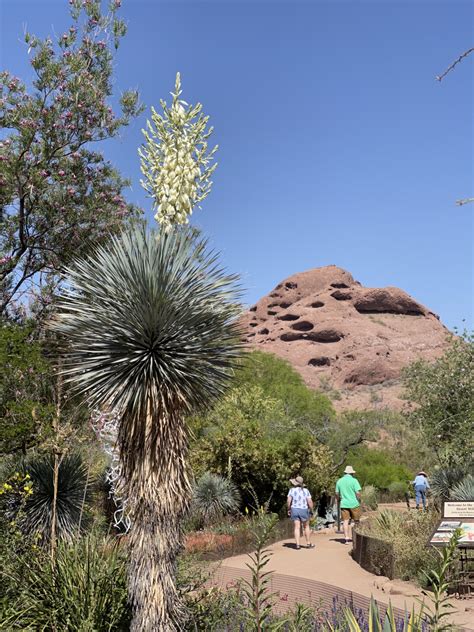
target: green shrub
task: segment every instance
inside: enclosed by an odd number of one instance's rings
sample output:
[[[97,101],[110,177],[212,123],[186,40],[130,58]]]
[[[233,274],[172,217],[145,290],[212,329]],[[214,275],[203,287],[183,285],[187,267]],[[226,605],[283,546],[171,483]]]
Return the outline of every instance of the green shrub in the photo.
[[[446,467],[469,466],[472,462],[472,456],[474,449],[474,334],[465,332],[459,336],[450,335],[447,348],[443,355],[434,362],[418,360],[404,370],[405,385],[409,399],[417,404],[409,415],[411,422],[422,429],[425,443],[435,451],[439,461]]]
[[[398,481],[394,481],[388,486],[388,490],[390,501],[399,501],[405,499],[405,495],[408,490],[408,485],[406,482]]]
[[[408,480],[412,480],[412,473],[404,466],[395,462],[393,456],[386,450],[381,450],[361,445],[351,450],[347,458],[347,462],[353,466],[356,471],[357,478],[362,486],[371,485],[380,490],[388,490],[390,485],[395,482],[402,483],[406,486]]]
[[[419,580],[424,571],[429,571],[435,559],[435,552],[427,546],[431,534],[440,518],[436,512],[400,512],[392,510],[384,510],[377,516],[363,523],[358,527],[361,532],[390,543],[392,545],[395,564],[394,569],[395,577],[405,580]]]
[[[288,417],[303,423],[319,424],[324,421],[335,416],[334,409],[328,397],[307,387],[299,373],[286,361],[272,354],[259,351],[253,351],[246,354],[236,378],[237,385],[246,387],[252,385],[261,387],[265,395],[284,403],[285,413]]]
[[[261,386],[243,386],[230,390],[206,417],[191,419],[195,439],[191,446],[190,458],[196,477],[207,471],[231,478],[242,494],[242,508],[253,503],[254,498],[250,490],[254,490],[261,503],[270,498],[272,510],[279,511],[286,500],[290,476],[302,475],[314,498],[322,489],[332,489],[334,483],[333,456],[329,448],[317,441],[308,430],[299,428],[297,420],[287,417],[284,410],[284,403],[265,395]]]
[[[25,561],[20,575],[15,568],[8,569],[10,573],[17,578],[20,588],[16,606],[20,614],[9,621],[10,630],[60,630],[66,632],[97,632],[124,631],[129,629],[130,609],[127,603],[126,572],[125,562],[116,545],[116,541],[92,535],[72,542],[61,542],[58,546],[54,563],[44,554],[39,554]]]
[[[377,510],[378,504],[377,491],[375,487],[371,485],[367,485],[362,489],[361,494],[361,500],[363,507],[372,510]]]

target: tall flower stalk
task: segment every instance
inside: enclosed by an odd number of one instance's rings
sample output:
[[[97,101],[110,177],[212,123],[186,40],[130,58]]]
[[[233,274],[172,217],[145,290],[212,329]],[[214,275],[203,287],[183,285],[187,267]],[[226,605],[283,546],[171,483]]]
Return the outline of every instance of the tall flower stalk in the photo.
[[[179,98],[182,93],[180,76],[177,72],[172,102],[169,107],[164,100],[159,101],[164,114],[159,114],[153,107],[151,121],[147,121],[147,129],[143,130],[145,142],[139,151],[143,176],[142,185],[153,200],[153,204],[156,211],[155,219],[164,227],[180,224],[187,224],[194,208],[208,196],[212,186],[211,176],[218,164],[213,161],[218,145],[209,150],[208,141],[213,131],[213,127],[208,127],[209,117],[203,114],[201,104],[191,105]]]

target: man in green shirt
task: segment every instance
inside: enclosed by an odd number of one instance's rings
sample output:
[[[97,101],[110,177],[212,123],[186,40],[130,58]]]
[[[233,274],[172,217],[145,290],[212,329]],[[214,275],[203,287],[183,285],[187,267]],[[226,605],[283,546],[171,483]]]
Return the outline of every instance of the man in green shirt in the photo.
[[[360,501],[361,497],[361,487],[354,475],[355,471],[351,466],[347,466],[344,471],[344,475],[336,482],[336,495],[339,502],[340,502],[341,514],[343,525],[345,544],[349,542],[350,538],[349,533],[349,521],[352,518],[356,524],[360,521],[361,513]]]

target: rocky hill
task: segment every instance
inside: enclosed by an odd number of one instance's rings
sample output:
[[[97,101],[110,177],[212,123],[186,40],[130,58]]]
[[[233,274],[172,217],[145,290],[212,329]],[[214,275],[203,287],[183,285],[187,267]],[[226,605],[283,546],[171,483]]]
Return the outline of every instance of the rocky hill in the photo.
[[[289,361],[299,372],[310,387],[328,392],[338,410],[386,407],[400,409],[403,405],[400,373],[402,368],[419,357],[432,361],[445,350],[448,331],[437,316],[402,290],[394,287],[378,288],[366,288],[353,278],[350,273],[336,266],[328,266],[296,274],[279,283],[271,293],[264,297],[243,316],[244,338],[252,347],[275,354]]]

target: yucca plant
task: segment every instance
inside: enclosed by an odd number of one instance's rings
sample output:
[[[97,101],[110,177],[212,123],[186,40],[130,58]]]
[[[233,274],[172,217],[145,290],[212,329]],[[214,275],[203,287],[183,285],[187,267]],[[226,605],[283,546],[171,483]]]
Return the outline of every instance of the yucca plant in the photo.
[[[20,530],[28,535],[38,535],[44,544],[50,539],[53,512],[54,494],[54,455],[36,456],[11,464],[16,470],[24,475],[29,475],[32,489],[32,493],[28,497],[24,505],[19,523]],[[61,539],[69,539],[87,524],[86,515],[87,506],[90,500],[91,490],[88,484],[87,470],[81,457],[75,453],[63,457],[60,463],[58,473],[58,484],[56,506],[56,536]],[[15,508],[11,507],[11,519],[15,518]]]
[[[463,480],[453,487],[451,494],[451,499],[458,501],[474,501],[474,475],[468,474]]]
[[[238,490],[230,479],[206,471],[197,481],[194,487],[193,494],[193,510],[203,521],[207,525],[217,521],[225,515],[237,512],[240,504],[241,498]]]
[[[115,410],[119,418],[118,437],[123,492],[132,526],[129,535],[129,595],[135,610],[131,630],[143,632],[181,630],[184,615],[178,597],[175,580],[176,558],[182,546],[182,521],[188,508],[191,489],[186,461],[188,438],[185,416],[195,408],[209,406],[224,390],[240,348],[236,318],[238,314],[236,276],[227,275],[219,266],[217,256],[207,250],[206,241],[198,240],[189,230],[168,228],[153,234],[137,228],[115,238],[69,269],[67,286],[52,326],[66,342],[63,360],[65,374],[75,389],[83,394],[93,408]]]
[[[466,473],[464,469],[460,468],[442,468],[434,472],[430,478],[430,486],[432,494],[437,498],[441,500],[448,500],[451,495],[451,491],[464,477]]]

